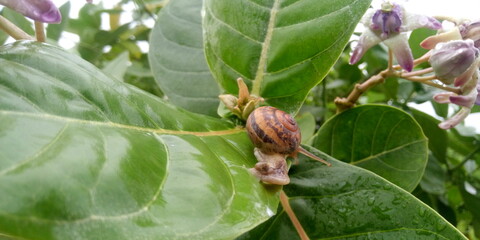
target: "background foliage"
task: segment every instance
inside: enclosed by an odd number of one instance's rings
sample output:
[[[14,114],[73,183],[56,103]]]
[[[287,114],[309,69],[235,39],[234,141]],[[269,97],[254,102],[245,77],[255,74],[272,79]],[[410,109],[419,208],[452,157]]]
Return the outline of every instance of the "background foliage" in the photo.
[[[79,43],[67,52],[58,48],[31,43],[18,43],[0,48],[1,72],[0,130],[1,188],[7,194],[0,197],[0,236],[50,239],[84,237],[110,239],[152,238],[160,233],[167,237],[191,238],[195,234],[207,237],[253,239],[292,239],[298,237],[278,203],[276,191],[260,184],[245,171],[255,163],[252,148],[244,132],[235,127],[236,120],[220,119],[217,113],[218,103],[216,96],[221,92],[236,94],[235,78],[244,77],[251,88],[258,82],[258,93],[266,98],[267,103],[294,113],[302,129],[303,142],[325,152],[312,151],[334,163],[330,169],[305,159],[291,169],[292,183],[284,188],[294,209],[311,237],[376,238],[463,239],[458,230],[472,240],[480,237],[480,155],[479,135],[464,125],[445,132],[438,128],[439,118],[446,118],[453,109],[430,102],[433,90],[427,86],[392,78],[361,97],[362,106],[337,115],[333,101],[336,96],[346,96],[355,84],[386,68],[387,52],[382,46],[373,47],[354,67],[348,64],[349,36],[370,1],[322,1],[323,5],[314,0],[296,4],[292,1],[235,1],[239,6],[230,6],[232,1],[205,1],[205,21],[201,22],[202,1],[172,0],[168,3],[142,0],[123,0],[114,9],[106,9],[100,4],[86,4],[75,19],[67,17],[71,10],[69,2],[60,7],[64,17],[61,24],[47,26],[48,44],[57,45],[63,32],[78,35]],[[33,35],[33,24],[20,15],[4,7],[0,13]],[[409,40],[413,46],[434,32],[416,29]],[[432,116],[413,107],[412,103],[431,104],[437,115]],[[66,160],[69,156],[90,153],[88,165],[82,158]],[[266,55],[262,51],[266,46],[258,43],[267,36],[271,37]],[[120,24],[119,19],[126,14],[132,15],[133,21]],[[136,5],[133,14],[123,9],[132,2]],[[412,46],[414,56],[420,56],[424,50]],[[208,226],[196,226],[188,222],[208,221]],[[104,29],[102,15],[109,18],[109,29]],[[278,10],[274,26],[269,11]],[[97,194],[88,193],[83,186],[93,186]],[[175,206],[166,208],[163,204],[173,200],[178,201]],[[52,104],[53,99],[68,103],[63,106]],[[8,37],[0,31],[0,42],[4,43]],[[332,40],[318,44],[322,36]],[[41,90],[48,93],[49,99],[42,98]],[[196,203],[207,209],[199,213]],[[172,226],[174,230],[168,231],[159,226]],[[167,185],[158,189],[158,183],[163,181]],[[205,136],[211,132],[219,132],[217,136]],[[249,19],[256,19],[254,23],[244,24]],[[96,201],[88,200],[89,196],[97,196]],[[120,152],[103,152],[114,148]],[[149,44],[149,52],[141,48]],[[103,158],[104,164],[93,161]],[[177,163],[184,158],[192,161]],[[21,141],[23,151],[17,151]],[[95,145],[105,146],[100,151]]]

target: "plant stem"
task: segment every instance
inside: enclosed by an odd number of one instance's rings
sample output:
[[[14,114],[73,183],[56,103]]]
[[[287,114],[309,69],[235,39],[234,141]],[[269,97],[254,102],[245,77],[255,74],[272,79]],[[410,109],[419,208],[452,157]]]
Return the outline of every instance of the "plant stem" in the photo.
[[[36,21],[34,22],[35,28],[35,33],[37,41],[41,42],[45,42],[46,40],[45,32],[44,30],[44,26],[43,22]]]
[[[16,40],[20,40],[24,39],[29,40],[34,40],[34,38],[26,33],[21,29],[7,19],[2,16],[0,16],[0,29],[4,31],[10,36]]]
[[[409,78],[405,78],[405,79],[410,81],[422,83],[436,88],[451,92],[461,95],[462,91],[460,88],[454,88],[438,84],[431,81],[429,81],[434,79],[436,78],[428,77],[423,77],[425,78],[419,77],[411,77]]]
[[[433,72],[433,68],[431,67],[429,68],[428,68],[420,70],[407,73],[404,73],[399,76],[403,78],[409,77],[416,76],[417,76]]]
[[[417,82],[426,83],[428,81],[435,80],[436,78],[436,76],[435,75],[431,76],[420,77],[416,77],[412,76],[413,77],[408,77],[401,75],[399,77],[403,78],[410,81]]]
[[[301,224],[297,218],[290,205],[289,202],[288,196],[286,194],[283,190],[281,190],[280,195],[280,199],[282,206],[292,222],[293,225],[297,231],[301,239],[302,240],[308,240],[310,239],[304,230]]]
[[[393,53],[391,49],[389,47],[388,52],[388,67],[387,69],[391,72],[393,72],[394,68],[393,67]]]
[[[392,74],[388,69],[383,71],[378,74],[371,77],[367,80],[364,82],[360,84],[356,84],[354,88],[347,98],[341,98],[337,97],[334,101],[337,107],[337,112],[341,112],[354,106],[354,105],[362,94],[369,89],[383,82],[384,82],[385,78],[391,75]]]

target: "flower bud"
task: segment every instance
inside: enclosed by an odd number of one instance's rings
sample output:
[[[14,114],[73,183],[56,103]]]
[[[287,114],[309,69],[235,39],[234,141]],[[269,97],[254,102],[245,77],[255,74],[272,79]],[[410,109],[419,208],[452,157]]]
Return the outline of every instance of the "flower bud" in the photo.
[[[471,23],[467,23],[460,25],[460,32],[462,36],[463,39],[472,39],[474,42],[474,46],[478,48],[480,48],[480,21],[478,21]]]
[[[435,73],[437,78],[447,85],[453,83],[454,79],[462,74],[467,71],[471,65],[475,62],[479,54],[479,50],[474,47],[474,42],[469,39],[467,40],[456,40],[438,44],[436,48],[432,52],[432,54],[429,61]]]
[[[48,0],[0,0],[0,4],[20,13],[25,16],[34,20],[47,23],[57,23],[61,22],[61,14],[57,7],[56,7],[52,1]]]

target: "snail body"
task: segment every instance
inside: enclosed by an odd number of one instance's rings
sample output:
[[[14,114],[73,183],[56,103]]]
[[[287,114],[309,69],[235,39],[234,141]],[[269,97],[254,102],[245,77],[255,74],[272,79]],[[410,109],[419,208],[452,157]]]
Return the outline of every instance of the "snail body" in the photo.
[[[286,161],[287,156],[296,158],[299,152],[309,157],[322,162],[330,166],[330,163],[312,154],[300,146],[301,140],[301,134],[297,123],[290,115],[274,107],[267,106],[255,109],[248,117],[246,125],[247,132],[251,140],[255,147],[254,154],[259,162],[250,171],[263,182],[268,184],[285,185],[289,183],[288,168]]]

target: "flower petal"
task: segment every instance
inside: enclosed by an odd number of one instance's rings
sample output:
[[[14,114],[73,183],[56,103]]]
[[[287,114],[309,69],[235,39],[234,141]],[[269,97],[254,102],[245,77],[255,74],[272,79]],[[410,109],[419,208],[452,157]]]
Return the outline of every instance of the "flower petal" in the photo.
[[[473,63],[471,65],[467,70],[455,79],[454,84],[456,87],[465,85],[465,83],[472,78],[473,74],[477,71],[479,63],[479,59],[477,57],[477,60]]]
[[[61,22],[61,14],[57,7],[56,7],[52,1],[48,0],[0,0],[0,4],[1,4],[18,12],[25,16],[37,21],[48,23],[57,23]]]
[[[470,108],[462,107],[460,111],[456,113],[453,117],[442,122],[438,125],[441,129],[449,129],[454,127],[464,120],[469,114],[471,111],[471,109]]]
[[[443,104],[447,103],[451,103],[450,98],[452,96],[456,95],[455,93],[449,92],[444,92],[436,94],[435,94],[432,99],[439,103]]]
[[[358,62],[369,48],[381,42],[381,39],[373,32],[369,29],[366,29],[361,35],[357,45],[354,49],[351,56],[349,63],[354,64]]]
[[[445,42],[453,40],[461,40],[462,38],[460,31],[457,27],[456,27],[452,29],[452,30],[435,35],[428,37],[421,42],[420,46],[426,49],[431,49],[435,48],[436,45],[441,42]]]
[[[414,30],[418,28],[429,28],[435,30],[441,29],[442,25],[439,21],[434,18],[428,16],[416,14],[405,12],[405,20],[403,25],[402,26],[402,31],[410,31]]]
[[[476,89],[475,89],[472,91],[467,95],[456,95],[450,96],[449,100],[453,103],[464,107],[471,108],[474,104],[477,97],[478,93]]]
[[[388,39],[384,40],[384,42],[389,48],[393,53],[399,65],[404,69],[409,72],[412,71],[413,67],[413,58],[410,47],[409,48],[408,38],[406,34],[402,33]]]
[[[476,70],[472,76],[472,78],[468,81],[461,87],[461,91],[465,94],[469,93],[469,92],[474,90],[475,89],[476,89],[479,79],[480,74],[478,70],[477,71]]]

